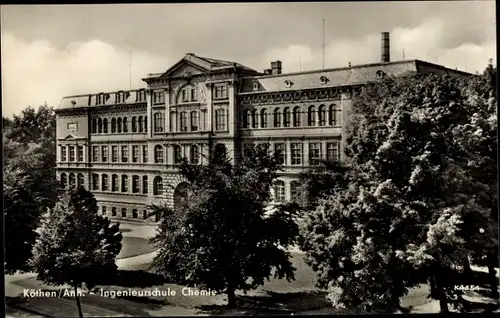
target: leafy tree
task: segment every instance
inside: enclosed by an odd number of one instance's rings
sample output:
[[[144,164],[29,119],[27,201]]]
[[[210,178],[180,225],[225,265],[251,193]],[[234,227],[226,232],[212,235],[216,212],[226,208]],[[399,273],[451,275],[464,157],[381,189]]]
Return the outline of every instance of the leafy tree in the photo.
[[[33,258],[31,262],[38,279],[47,284],[57,286],[68,284],[74,288],[79,313],[79,317],[83,317],[77,290],[84,285],[90,290],[102,278],[116,270],[116,257],[120,251],[122,235],[119,230],[119,224],[111,225],[110,220],[97,214],[97,203],[93,195],[82,187],[78,189],[64,193],[56,205],[54,210],[46,215],[40,229],[40,237],[33,248]]]
[[[293,279],[294,268],[289,260],[290,253],[285,249],[293,244],[298,231],[292,215],[279,208],[272,215],[267,214],[265,208],[270,200],[270,192],[280,167],[278,153],[273,156],[269,155],[266,145],[260,145],[249,151],[247,156],[238,164],[232,165],[226,154],[216,148],[209,156],[207,165],[192,165],[185,160],[178,170],[189,184],[189,199],[185,205],[171,208],[164,206],[153,206],[154,213],[159,213],[162,217],[158,232],[152,241],[158,248],[158,254],[153,262],[153,267],[167,278],[179,284],[210,289],[228,294],[228,306],[232,307],[236,306],[235,290],[249,291],[263,284],[265,279],[269,280],[273,272],[275,277]]]
[[[324,192],[325,196],[317,202],[315,211],[309,214],[303,232],[303,249],[306,253],[308,263],[319,273],[318,282],[321,287],[330,287],[330,296],[335,303],[350,306],[365,304],[399,307],[399,299],[411,287],[429,277],[433,279],[433,297],[439,299],[443,311],[447,311],[450,289],[445,280],[450,277],[453,266],[464,259],[471,240],[465,220],[485,215],[481,202],[476,198],[479,191],[467,166],[468,156],[454,144],[456,128],[470,121],[472,113],[465,91],[470,79],[453,78],[448,76],[408,74],[397,78],[388,78],[382,83],[366,86],[354,99],[350,123],[347,130],[346,154],[349,171],[346,184]],[[479,230],[475,225],[473,232]]]

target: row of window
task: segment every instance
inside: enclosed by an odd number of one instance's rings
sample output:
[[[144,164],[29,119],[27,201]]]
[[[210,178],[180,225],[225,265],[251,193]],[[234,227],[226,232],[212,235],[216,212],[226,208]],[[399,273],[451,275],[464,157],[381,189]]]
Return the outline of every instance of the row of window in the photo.
[[[179,131],[183,132],[192,131],[196,131],[200,130],[200,116],[198,111],[193,111],[189,112],[183,111],[179,113],[173,112],[170,113],[170,131]],[[224,109],[217,109],[215,112],[215,131],[226,131],[226,113]],[[163,113],[154,113],[154,132],[160,133],[165,131],[165,119]],[[203,126],[205,127],[207,116],[206,110],[201,110],[201,121],[204,125]],[[173,127],[178,126],[175,128]]]
[[[281,180],[277,180],[275,183],[274,190],[274,201],[280,203],[280,202],[284,202],[286,201],[285,190],[285,182]],[[300,183],[297,181],[292,181],[290,182],[291,194],[291,201],[294,201],[298,203],[302,203],[303,200],[302,193],[300,190]]]
[[[96,134],[96,133],[100,134],[105,133],[103,134],[112,133],[128,133],[129,129],[127,117],[112,118],[109,122],[107,118],[96,118],[92,119],[91,128],[91,133]],[[131,120],[131,128],[130,132],[147,132],[147,116],[140,116],[136,117],[134,116]],[[110,123],[110,127],[108,127]]]
[[[335,161],[341,160],[340,159],[339,141],[326,143],[326,154],[322,154],[322,146],[320,142],[308,142],[308,166],[315,166],[320,164],[322,160]],[[276,142],[274,145],[274,152],[280,152],[281,163],[286,166],[288,161],[293,166],[298,166],[306,164],[303,159],[303,144],[300,142],[292,142],[290,145],[290,149],[287,148],[285,143]],[[247,155],[249,148],[253,146],[249,144],[244,144],[243,152],[243,156]],[[290,154],[290,158],[288,158],[288,153]]]
[[[143,176],[133,175],[131,179],[132,183],[130,188],[130,181],[128,175],[122,175],[112,174],[111,178],[106,174],[99,175],[94,173],[91,180],[91,187],[92,191],[105,191],[128,193],[130,192],[136,194],[148,194],[148,176]],[[62,172],[60,179],[62,188],[67,189],[75,189],[80,186],[84,186],[84,176],[80,173],[76,174],[72,173],[67,174]],[[153,195],[163,195],[163,179],[158,176],[153,179]]]
[[[127,218],[128,216],[128,212],[127,208],[121,208],[121,212],[120,216],[123,218]],[[138,209],[132,209],[132,215],[131,215],[133,219],[137,219],[139,218],[139,214]],[[116,207],[111,207],[110,216],[114,217],[118,216],[117,209]],[[101,210],[101,214],[105,216],[108,215],[108,207],[102,205]],[[145,220],[148,218],[148,214],[147,210],[142,210],[142,219]],[[159,218],[156,214],[155,218],[155,222],[159,221]]]
[[[339,107],[335,105],[330,105],[327,111],[326,105],[320,105],[317,110],[315,106],[309,106],[307,113],[307,126],[327,126],[325,125],[335,126],[341,124],[341,111]],[[304,113],[300,107],[296,106],[291,111],[289,107],[285,107],[281,113],[280,108],[275,108],[273,114],[273,127],[300,127],[302,124],[302,114]],[[255,110],[251,111],[246,109],[243,113],[242,124],[242,128],[267,128],[269,115],[266,108],[259,110]]]

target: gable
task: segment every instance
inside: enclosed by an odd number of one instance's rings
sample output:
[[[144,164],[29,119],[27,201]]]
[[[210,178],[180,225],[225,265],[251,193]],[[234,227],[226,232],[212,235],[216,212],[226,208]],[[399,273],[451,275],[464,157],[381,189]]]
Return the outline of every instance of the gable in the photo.
[[[202,75],[207,73],[209,69],[205,69],[202,67],[193,63],[183,60],[181,60],[181,61],[165,72],[160,78],[163,78],[168,76],[171,77],[183,77],[187,75],[187,74],[196,75]]]

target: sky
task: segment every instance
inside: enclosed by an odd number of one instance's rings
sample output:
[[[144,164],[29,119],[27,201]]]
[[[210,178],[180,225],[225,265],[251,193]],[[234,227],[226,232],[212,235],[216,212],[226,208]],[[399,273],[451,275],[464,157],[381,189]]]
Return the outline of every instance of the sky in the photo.
[[[142,80],[147,74],[164,72],[189,52],[202,56],[234,61],[260,71],[270,67],[270,61],[282,60],[284,73],[322,68],[323,26],[324,19],[325,68],[380,62],[380,32],[391,32],[391,61],[409,59],[419,59],[470,72],[483,71],[491,57],[496,65],[495,4],[493,0],[477,1],[370,2],[270,3],[125,4],[77,5],[0,5],[1,21],[2,116],[10,117],[29,105],[36,108],[44,103],[56,107],[64,96],[146,87]]]

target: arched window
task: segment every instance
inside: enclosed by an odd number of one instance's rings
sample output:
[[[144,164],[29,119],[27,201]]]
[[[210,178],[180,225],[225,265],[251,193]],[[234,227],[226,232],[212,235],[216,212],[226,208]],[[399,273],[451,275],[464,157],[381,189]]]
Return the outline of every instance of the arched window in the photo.
[[[92,173],[92,188],[94,191],[98,191],[99,189],[99,175],[94,173],[93,175]]]
[[[72,190],[76,189],[76,178],[74,173],[70,173],[72,174],[69,174],[69,188]]]
[[[316,110],[314,106],[310,106],[308,110],[308,126],[315,126],[316,124]]]
[[[137,132],[137,123],[135,115],[134,118],[133,116],[131,122],[132,128],[132,132]]]
[[[258,128],[259,120],[258,112],[256,109],[252,111],[252,128]]]
[[[116,119],[114,118],[112,118],[111,123],[111,133],[116,133],[117,131],[117,126]]]
[[[103,127],[102,123],[102,119],[100,117],[98,120],[98,133],[102,133]]]
[[[103,133],[107,134],[108,132],[108,119],[105,118],[103,121]]]
[[[301,123],[301,113],[300,108],[301,107],[297,106],[293,109],[293,126],[296,127],[300,127]]]
[[[283,115],[284,119],[283,118],[284,123],[284,127],[290,127],[291,121],[291,117],[290,110],[287,106],[283,111]]]
[[[77,187],[85,186],[84,185],[84,178],[83,174],[79,173],[77,176]]]
[[[154,116],[154,132],[163,132],[163,117],[161,113],[155,113]]]
[[[147,116],[145,116],[144,119],[144,132],[147,132],[148,131]]]
[[[275,108],[274,113],[274,127],[281,127],[281,115],[280,110],[279,108]]]
[[[156,145],[154,149],[155,157],[155,163],[163,163],[164,161],[164,155],[163,146],[159,145]]]
[[[61,187],[64,189],[66,189],[68,184],[67,176],[66,173],[62,173],[61,176]]]
[[[118,118],[117,121],[117,132],[120,133],[122,132],[122,118]]]
[[[199,121],[198,112],[196,111],[192,111],[190,115],[191,125],[191,131],[198,131]]]
[[[181,112],[180,115],[180,131],[186,132],[188,130],[187,121],[187,112]]]
[[[329,106],[329,125],[333,125],[332,126],[341,124],[341,112],[337,105],[332,104],[332,105]]]
[[[197,145],[192,145],[190,149],[190,162],[193,164],[198,164],[200,159],[199,150]]]
[[[325,126],[326,124],[326,109],[324,105],[320,105],[318,109],[318,118],[319,126]]]
[[[108,176],[107,174],[103,174],[101,180],[101,187],[102,191],[107,191],[110,189],[108,188],[109,182]]]
[[[176,188],[174,192],[174,208],[181,208],[187,204],[189,196],[189,184],[185,182],[181,182]]]
[[[122,208],[121,216],[124,218],[127,217],[127,209],[126,208]]]
[[[112,191],[119,191],[118,180],[118,175],[114,174],[112,176]]]
[[[138,132],[142,132],[143,130],[143,120],[142,116],[139,116],[138,119]]]
[[[162,195],[163,191],[163,181],[161,177],[157,176],[158,177],[155,177],[153,184],[153,194],[156,195]]]
[[[284,202],[285,200],[285,184],[283,181],[279,180],[275,182],[275,201],[278,202]]]
[[[125,116],[123,119],[123,132],[126,133],[128,132],[128,124],[127,119]]]
[[[250,128],[251,118],[251,114],[250,110],[246,109],[248,110],[244,110],[243,117],[243,128]]]
[[[128,192],[128,176],[126,175],[122,175],[122,181],[121,188],[121,192]]]
[[[175,164],[179,164],[182,160],[182,158],[181,147],[179,145],[175,145],[174,148],[174,162]]]
[[[92,133],[96,133],[97,131],[97,120],[95,119],[92,120],[91,131]]]
[[[262,109],[261,112],[261,116],[260,120],[261,128],[267,128],[268,126],[268,114],[266,109]]]

